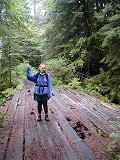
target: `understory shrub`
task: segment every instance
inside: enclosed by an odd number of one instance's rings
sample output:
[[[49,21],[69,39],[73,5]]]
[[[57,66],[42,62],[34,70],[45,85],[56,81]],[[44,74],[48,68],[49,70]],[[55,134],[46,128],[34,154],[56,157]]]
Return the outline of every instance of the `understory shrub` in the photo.
[[[78,80],[80,79],[75,77],[71,79],[70,82],[69,84],[68,82],[68,86],[70,86],[74,89],[83,90],[83,88],[81,86],[81,82]]]
[[[112,142],[108,145],[108,150],[111,152],[114,159],[115,160],[120,160],[120,151],[119,153],[120,145],[120,131],[116,131],[116,132],[111,133],[110,137],[112,138]],[[116,122],[113,127],[116,128],[120,128],[120,122]]]
[[[104,73],[101,73],[95,76],[90,79],[88,79],[84,80],[84,86],[88,92],[89,93],[94,90],[95,91],[99,93],[106,98],[103,98],[108,101],[108,99],[110,103],[113,103],[120,104],[120,76],[116,76],[111,74],[112,73],[106,72],[102,72]]]
[[[71,67],[69,67],[64,59],[60,58],[58,59],[53,59],[49,61],[46,62],[47,66],[47,71],[50,75],[52,80],[52,84],[55,85],[67,84],[73,76],[73,72]]]

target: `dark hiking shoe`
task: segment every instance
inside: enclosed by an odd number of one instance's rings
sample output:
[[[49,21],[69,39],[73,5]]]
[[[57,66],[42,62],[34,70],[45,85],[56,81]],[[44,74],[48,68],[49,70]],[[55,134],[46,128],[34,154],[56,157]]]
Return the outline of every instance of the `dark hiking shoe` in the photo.
[[[48,114],[46,114],[45,117],[45,121],[49,121]]]
[[[41,116],[42,115],[38,115],[38,117],[37,121],[42,121]]]

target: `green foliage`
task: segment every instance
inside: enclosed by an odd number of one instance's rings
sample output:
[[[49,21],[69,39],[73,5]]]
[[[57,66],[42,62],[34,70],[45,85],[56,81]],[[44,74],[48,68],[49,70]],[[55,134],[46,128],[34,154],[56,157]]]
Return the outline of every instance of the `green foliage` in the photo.
[[[120,132],[116,132],[118,133],[113,133],[111,134],[111,138],[113,138],[113,143],[116,143],[120,141]]]
[[[47,61],[47,70],[51,77],[52,77],[52,81],[53,85],[57,84],[58,85],[65,83],[68,81],[69,81],[70,77],[72,77],[72,68],[68,68],[66,61],[61,58],[57,59],[53,59],[49,61]]]
[[[25,61],[23,60],[28,60],[31,65],[36,66],[41,61],[40,50],[38,49],[39,45],[38,46],[39,43],[37,39],[36,36],[42,33],[31,23],[30,22],[28,18],[29,16],[28,10],[26,7],[26,2],[28,1],[17,0],[13,0],[6,3],[4,0],[0,2],[1,7],[0,8],[0,34],[2,41],[2,56],[0,60],[0,92],[12,87],[12,86],[20,88],[22,87],[22,83],[21,81],[24,77],[21,75],[25,75],[25,68],[22,72],[22,65],[18,68],[20,63],[21,64]]]
[[[91,83],[87,83],[85,86],[86,91],[89,93],[94,90],[95,90],[96,87],[95,84]]]
[[[113,5],[110,4],[106,5],[104,9],[100,14],[104,15],[102,21],[102,24],[104,24],[98,31],[101,37],[102,43],[101,42],[101,47],[108,51],[106,52],[104,57],[101,61],[101,63],[103,63],[107,65],[112,71],[120,70],[120,54],[119,56],[120,47],[119,43],[120,39],[120,26],[119,28],[120,22],[120,13],[119,15],[116,11],[117,9],[117,5]],[[98,16],[98,22],[100,22],[101,21]]]
[[[23,82],[21,82],[17,85],[16,89],[17,89],[21,90],[24,86]]]
[[[14,69],[12,71],[12,84],[19,89],[21,89],[23,85],[23,80],[27,79],[26,78],[25,71],[26,73],[26,64],[27,66],[26,60],[24,63],[20,63],[18,66],[14,67]]]
[[[118,131],[111,133],[110,137],[112,138],[112,142],[108,145],[108,150],[111,151],[112,154],[114,158],[114,160],[119,160],[120,156],[119,149],[120,135],[120,132]],[[114,125],[115,129],[116,127],[119,128],[120,128],[120,122],[118,122]]]
[[[26,4],[25,1],[21,0],[15,0],[7,1],[6,3],[6,0],[2,0],[0,3],[0,31],[0,35],[4,36],[5,37],[7,35],[11,36],[13,33],[17,32],[21,32],[21,34],[24,34],[26,32],[28,32],[27,27],[28,23],[25,23],[29,21],[26,19],[25,12],[25,8]],[[23,31],[24,33],[22,33]]]
[[[81,81],[80,83],[79,78],[73,77],[75,78],[72,78],[68,84],[69,87],[70,85],[73,89],[77,89],[83,91],[83,88],[81,86]]]
[[[3,127],[3,122],[5,114],[6,114],[5,111],[1,111],[3,112],[0,112],[0,128]],[[1,108],[0,107],[0,109],[1,109]]]
[[[7,98],[8,97],[11,95],[15,95],[14,94],[16,90],[13,88],[8,88],[0,93],[2,94],[2,95]]]
[[[12,78],[11,80],[12,86],[11,88],[8,88],[1,91],[0,96],[0,106],[5,100],[5,99],[11,95],[13,95],[15,93],[16,89],[22,89],[24,85],[24,83],[23,85],[24,81],[26,78],[25,72],[27,63],[26,60],[24,63],[20,63],[19,65],[14,67],[11,74]]]
[[[101,2],[95,1],[81,1],[79,4],[78,1],[73,0],[67,1],[57,1],[49,0],[43,2],[48,14],[47,14],[45,19],[42,20],[45,22],[44,28],[44,32],[42,36],[41,44],[42,56],[46,60],[50,61],[51,60],[60,58],[65,59],[66,63],[66,68],[72,68],[73,77],[79,77],[80,73],[83,73],[93,77],[90,82],[85,85],[87,92],[97,96],[107,101],[109,98],[111,102],[119,103],[119,86],[120,64],[120,57],[119,53],[120,49],[119,39],[120,39],[119,25],[120,21],[119,9],[119,2],[99,1]],[[66,83],[71,83],[70,78],[67,78],[68,74],[63,78],[62,73],[58,71],[57,73],[60,81]],[[100,68],[103,68],[104,72],[100,75],[99,72]],[[56,84],[58,80],[57,78],[53,78],[54,83]],[[75,80],[73,78],[72,82],[73,80],[73,85]]]
[[[119,85],[120,77],[120,57],[119,53],[120,49],[120,24],[119,3],[117,2],[105,0],[105,1],[86,1],[64,0],[66,1],[42,0],[41,2],[46,12],[43,17],[40,12],[42,5],[33,21],[29,17],[29,10],[26,6],[27,1],[18,0],[14,0],[7,2],[4,0],[0,3],[1,6],[0,11],[0,35],[1,35],[3,44],[2,49],[3,54],[0,63],[0,92],[12,86],[22,88],[22,83],[20,79],[24,79],[23,75],[25,71],[24,65],[20,65],[26,60],[33,66],[36,67],[43,61],[47,61],[48,71],[51,75],[53,84],[70,84],[74,88],[81,89],[81,84],[79,84],[80,74],[82,73],[91,76],[92,78],[86,81],[84,86],[87,92],[103,99],[101,95],[105,96],[105,100],[109,100],[116,103],[120,103],[120,83]],[[100,68],[103,68],[103,72],[99,73]]]
[[[3,97],[3,95],[0,95],[0,106],[3,104],[6,99],[7,98]]]
[[[84,85],[86,89],[88,92],[89,93],[93,90],[99,93],[105,97],[99,96],[99,98],[103,100],[108,101],[109,98],[109,102],[118,103],[120,103],[120,97],[119,95],[120,91],[119,93],[120,87],[119,89],[120,85],[120,77],[118,76],[114,76],[108,72],[104,72],[101,68],[101,73],[96,76],[92,77],[91,79],[87,79],[84,81]]]

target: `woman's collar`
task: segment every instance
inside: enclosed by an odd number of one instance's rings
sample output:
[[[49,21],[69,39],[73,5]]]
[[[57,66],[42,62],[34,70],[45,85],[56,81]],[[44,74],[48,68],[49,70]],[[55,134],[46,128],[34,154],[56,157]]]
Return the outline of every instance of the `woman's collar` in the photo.
[[[44,75],[46,73],[42,73],[40,72],[41,75]]]

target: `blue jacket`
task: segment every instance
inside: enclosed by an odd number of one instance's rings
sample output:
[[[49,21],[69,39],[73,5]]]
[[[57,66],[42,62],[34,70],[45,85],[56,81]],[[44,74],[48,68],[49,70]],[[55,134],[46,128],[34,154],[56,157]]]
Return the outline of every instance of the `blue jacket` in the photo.
[[[46,78],[46,74],[39,74],[37,79],[36,76],[37,78],[37,72],[36,74],[32,74],[32,71],[31,70],[27,65],[26,70],[26,75],[27,79],[34,82],[35,83],[37,84],[34,86],[34,93],[37,94],[42,95],[47,94],[49,99],[52,95],[52,89],[51,82],[49,74],[48,75],[48,79]]]

